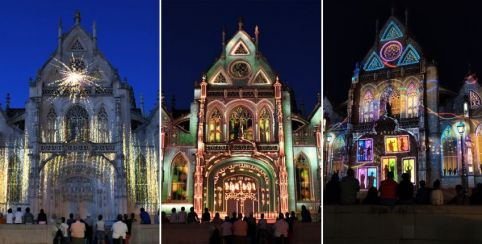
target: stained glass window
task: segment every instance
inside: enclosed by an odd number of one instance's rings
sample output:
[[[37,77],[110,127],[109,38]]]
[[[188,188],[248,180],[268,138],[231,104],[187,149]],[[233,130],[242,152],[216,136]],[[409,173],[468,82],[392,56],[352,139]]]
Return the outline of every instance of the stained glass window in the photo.
[[[219,73],[214,80],[214,82],[212,83],[218,84],[222,84],[226,83],[226,79],[222,72],[219,72]]]
[[[415,164],[415,158],[404,158],[402,161],[403,173],[407,173],[410,175],[410,179],[412,183],[416,183],[415,180],[415,171],[416,173]]]
[[[477,154],[478,158],[477,158],[480,165],[479,166],[475,165],[475,167],[479,167],[479,168],[482,172],[482,138],[481,129],[482,127],[479,127],[476,134],[476,140]]]
[[[269,83],[265,77],[261,72],[259,72],[256,77],[253,83],[258,84],[267,84]]]
[[[481,100],[478,94],[475,92],[471,90],[470,92],[469,90],[469,97],[471,109],[473,109],[477,108],[481,106]]]
[[[21,178],[21,172],[20,161],[18,157],[16,156],[11,156],[8,162],[7,191],[8,202],[20,202],[21,198]]]
[[[382,112],[384,112],[386,108],[390,108],[390,113],[391,111],[392,116],[396,116],[400,114],[400,92],[395,88],[391,86],[390,86],[386,88],[382,94],[380,101],[381,106],[380,107]],[[386,103],[390,104],[389,105],[388,107]]]
[[[369,162],[373,161],[373,139],[360,139],[357,144],[357,161],[360,162]]]
[[[385,136],[385,153],[399,153],[406,152],[410,151],[410,145],[409,136],[407,135],[402,135],[400,136]]]
[[[56,120],[57,116],[54,108],[52,107],[51,106],[47,115],[47,119],[45,135],[45,140],[48,142],[55,142],[56,132]]]
[[[407,117],[409,118],[413,118],[418,116],[418,97],[416,88],[415,84],[411,83],[410,84],[407,89]]]
[[[172,174],[171,197],[172,200],[177,200],[182,201],[187,200],[187,187],[188,169],[188,165],[186,159],[179,153],[174,159],[172,163]]]
[[[377,179],[377,168],[375,167],[361,167],[357,169],[357,179],[359,180],[361,189],[368,189],[372,187],[378,188]]]
[[[263,108],[260,115],[259,122],[260,134],[260,138],[261,142],[270,142],[270,116],[269,111],[267,108]]]
[[[97,116],[97,120],[98,126],[97,124],[98,129],[97,134],[98,132],[98,142],[110,142],[110,139],[108,125],[108,117],[107,113],[104,108],[105,107],[102,107],[99,112]]]
[[[338,172],[340,176],[343,175],[344,171],[344,166],[346,158],[345,142],[344,138],[341,135],[337,137],[336,138],[333,143],[333,147],[332,168],[332,173],[334,173]]]
[[[241,55],[247,55],[249,53],[245,45],[241,42],[240,42],[237,48],[234,53],[234,54]]]
[[[89,138],[89,125],[88,114],[86,110],[82,107],[78,105],[76,105],[69,109],[66,115],[67,141],[73,141],[82,140],[87,141]]]
[[[449,176],[452,175],[456,175],[460,172],[458,172],[457,159],[457,139],[451,127],[447,127],[442,134],[442,143],[443,165],[443,175]]]
[[[374,110],[374,98],[371,91],[366,91],[363,97],[362,103],[362,107],[361,111],[362,111],[361,121],[364,122],[370,122],[374,120],[375,119]]]
[[[238,79],[245,78],[250,75],[250,70],[249,66],[246,62],[238,61],[231,65],[231,69],[230,70],[233,77]]]
[[[382,180],[388,179],[387,178],[389,172],[393,172],[394,174],[394,180],[398,179],[397,178],[397,158],[395,157],[382,157],[382,170],[381,168],[382,174]]]
[[[229,126],[230,136],[230,140],[237,139],[241,135],[243,135],[245,139],[249,140],[253,140],[253,117],[251,113],[250,113],[248,109],[242,106],[238,106],[232,110],[230,117]]]
[[[305,156],[302,154],[297,158],[296,165],[296,174],[297,196],[297,200],[300,201],[308,201],[311,199],[310,180],[311,179],[310,174],[309,163]]]
[[[146,159],[143,155],[139,155],[136,161],[135,170],[135,177],[136,193],[136,201],[139,203],[146,203],[148,200],[148,192],[147,181],[148,177],[147,174],[147,164]]]
[[[209,126],[208,131],[208,141],[211,142],[221,142],[222,140],[222,118],[220,113],[218,109],[214,110],[209,119],[208,126]]]

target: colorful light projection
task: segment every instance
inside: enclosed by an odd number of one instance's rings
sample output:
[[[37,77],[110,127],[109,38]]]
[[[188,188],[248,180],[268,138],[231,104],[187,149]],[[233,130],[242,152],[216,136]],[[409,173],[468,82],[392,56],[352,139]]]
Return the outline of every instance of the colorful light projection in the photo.
[[[410,175],[410,179],[412,183],[415,183],[415,158],[404,158],[402,161],[403,172],[406,173],[408,173]]]
[[[373,187],[377,188],[377,167],[362,167],[358,169],[357,175],[360,182],[360,188],[363,189],[370,189],[368,188]]]
[[[384,140],[385,142],[385,152],[388,153],[400,153],[409,152],[410,150],[409,138],[408,135],[401,135],[399,136],[385,136]]]
[[[373,139],[369,138],[367,139],[361,139],[358,141],[357,154],[357,162],[372,162],[373,160]]]
[[[394,174],[394,179],[397,179],[397,165],[396,167],[397,162],[397,158],[395,157],[382,157],[382,179],[384,180],[387,178],[388,172],[393,172]]]
[[[380,56],[383,61],[383,63],[386,67],[395,68],[397,65],[393,63],[392,62],[398,59],[401,55],[403,51],[403,45],[398,41],[393,40],[395,41],[390,41],[384,44],[380,50]]]

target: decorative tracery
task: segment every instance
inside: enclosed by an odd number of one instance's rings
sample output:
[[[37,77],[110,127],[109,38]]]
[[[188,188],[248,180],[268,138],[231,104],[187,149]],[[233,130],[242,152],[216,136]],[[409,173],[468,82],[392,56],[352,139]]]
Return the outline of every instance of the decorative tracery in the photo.
[[[460,172],[458,172],[457,159],[457,140],[451,127],[447,127],[442,134],[442,143],[443,165],[443,175],[449,176],[452,175],[456,175]]]
[[[109,142],[110,140],[108,124],[108,117],[107,112],[106,112],[104,107],[102,107],[98,113],[97,116],[98,142]]]
[[[89,125],[88,114],[86,110],[82,107],[78,105],[76,105],[69,109],[66,115],[67,140],[70,141],[85,140],[85,141],[89,139]]]
[[[231,140],[243,137],[248,140],[253,140],[253,117],[249,110],[242,106],[238,106],[232,110],[229,123],[230,139]]]
[[[221,142],[222,140],[222,118],[221,113],[216,108],[211,115],[209,119],[208,126],[208,141],[211,142]]]
[[[8,163],[7,184],[7,200],[12,203],[15,202],[20,202],[21,196],[21,184],[22,186],[21,178],[21,172],[20,161],[18,157],[16,156],[12,156],[11,158],[10,156]]]
[[[366,91],[363,97],[362,104],[362,114],[361,118],[362,122],[370,122],[374,120],[375,118],[375,114],[374,116],[375,111],[374,106],[374,98],[371,91]]]
[[[56,120],[57,116],[54,107],[50,107],[49,111],[46,118],[47,120],[45,133],[45,137],[46,141],[50,142],[54,142],[55,141],[56,131]]]
[[[383,111],[387,113],[391,113],[392,116],[396,116],[400,114],[400,92],[395,88],[391,86],[388,86],[383,92],[380,99],[381,107]]]
[[[147,175],[147,163],[146,159],[143,155],[139,155],[135,163],[135,175],[136,197],[136,201],[139,203],[146,203],[148,199],[147,180],[148,176]]]
[[[178,201],[183,201],[187,200],[187,189],[188,167],[188,163],[186,159],[179,153],[172,161],[172,169],[171,196],[171,200]]]
[[[470,108],[473,109],[477,108],[481,106],[481,100],[479,95],[474,91],[470,90],[469,92]]]
[[[407,89],[407,117],[410,118],[417,117],[418,115],[418,97],[416,88],[415,84],[411,83],[410,84]]]
[[[268,109],[267,108],[263,108],[261,111],[259,118],[260,137],[260,141],[263,142],[270,142],[270,114]]]
[[[297,197],[298,201],[309,201],[311,198],[311,193],[310,174],[309,163],[305,156],[306,155],[301,154],[298,157],[296,161],[296,177]]]

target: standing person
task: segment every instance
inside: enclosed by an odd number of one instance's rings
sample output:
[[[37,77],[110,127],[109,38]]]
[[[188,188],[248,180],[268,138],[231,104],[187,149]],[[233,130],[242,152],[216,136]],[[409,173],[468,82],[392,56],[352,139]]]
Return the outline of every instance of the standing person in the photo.
[[[14,218],[14,213],[13,215],[12,210],[10,207],[7,212],[6,219],[6,224],[11,224],[15,223],[13,222]]]
[[[254,244],[256,240],[256,219],[253,214],[253,212],[250,212],[247,223],[248,223],[248,234],[250,241],[250,243]]]
[[[407,173],[403,173],[402,176],[402,180],[398,186],[397,189],[397,194],[399,201],[399,203],[404,204],[409,204],[413,203],[414,188],[413,184],[410,180],[410,175]]]
[[[433,184],[433,189],[431,193],[431,201],[432,205],[443,205],[444,203],[443,193],[440,188],[440,180],[436,179]]]
[[[76,220],[75,222],[71,224],[70,228],[71,238],[71,244],[84,244],[84,243],[86,228],[85,224],[82,222],[79,214],[76,215]]]
[[[430,204],[430,199],[431,189],[428,187],[426,187],[426,183],[424,180],[420,180],[422,181],[419,181],[419,188],[416,194],[415,201],[418,204]]]
[[[126,244],[128,244],[129,240],[132,235],[132,223],[129,218],[128,220],[128,215],[126,214],[124,214],[124,218],[123,222],[127,225],[128,230],[126,234]]]
[[[34,217],[32,213],[30,213],[30,209],[28,206],[25,211],[25,213],[23,222],[26,224],[34,224]]]
[[[307,209],[305,205],[302,205],[301,215],[302,219],[301,222],[312,222],[311,215],[310,211]]]
[[[125,240],[126,238],[127,232],[128,230],[127,225],[123,222],[122,221],[123,218],[121,214],[120,213],[117,217],[117,222],[114,223],[112,227],[112,236],[114,243],[115,244],[120,244],[122,243],[121,240]]]
[[[292,219],[293,220],[290,216],[290,214],[291,213],[287,212],[285,214],[285,220],[288,224],[289,228],[288,229],[288,234],[289,234],[287,242],[290,243],[291,243],[293,228],[293,223]]]
[[[248,226],[247,222],[242,219],[242,215],[240,212],[238,215],[238,219],[233,225],[233,227],[234,243],[239,244],[237,243],[242,244],[247,243]]]
[[[274,225],[273,224],[274,232],[274,236],[277,244],[280,243],[286,243],[287,238],[288,236],[289,226],[287,222],[283,219],[283,214],[281,213],[279,213],[279,215],[278,219]]]
[[[396,204],[397,198],[397,188],[398,184],[393,180],[394,178],[394,172],[390,170],[387,174],[387,178],[385,180],[381,181],[379,190],[380,194],[380,203],[383,205],[387,205],[392,206]]]
[[[340,200],[340,185],[338,173],[334,173],[331,178],[330,180],[326,185],[324,193],[324,204],[328,205],[329,204],[338,204]]]
[[[92,243],[93,236],[94,230],[93,232],[94,225],[94,221],[91,217],[89,213],[88,212],[86,219],[85,218],[86,228],[86,238],[88,242],[88,243]]]
[[[22,224],[23,222],[23,214],[21,208],[22,207],[18,207],[16,212],[15,215],[14,223],[17,224]]]
[[[194,207],[191,207],[187,217],[187,222],[188,224],[193,223],[199,223],[199,219],[197,214],[194,210]]]
[[[154,224],[159,224],[160,222],[159,223],[160,219],[159,221],[159,215],[160,211],[158,209],[157,213],[154,218]]]
[[[73,212],[72,214],[71,212],[69,215],[69,219],[67,220],[67,224],[69,227],[70,228],[72,223],[76,222],[75,221]]]
[[[52,227],[52,232],[53,242],[54,244],[58,244],[62,242],[63,236],[61,226],[61,220],[55,220],[55,221]]]
[[[265,218],[264,220],[264,213],[261,213],[261,218],[258,223],[257,228],[257,243],[266,243],[268,242],[267,238],[268,240],[267,223]]]
[[[5,224],[6,222],[6,220],[3,214],[3,213],[0,212],[0,224]]]
[[[140,211],[140,215],[141,223],[139,224],[151,224],[151,220],[149,215],[148,212],[146,212],[144,208],[141,208]]]
[[[96,244],[103,244],[105,239],[105,223],[102,215],[99,215],[97,220],[95,230],[96,228]]]
[[[228,215],[227,217],[226,215],[225,220],[221,225],[221,230],[222,244],[231,244],[232,234],[232,224],[230,221],[230,219]]]
[[[187,213],[185,212],[185,208],[183,207],[181,207],[181,211],[178,213],[177,218],[177,223],[185,224],[187,221]]]
[[[161,218],[162,224],[165,224],[170,223],[169,218],[168,219],[167,215],[165,211],[162,211],[161,214]]]
[[[232,216],[230,220],[231,223],[234,224],[234,222],[238,221],[237,220],[237,213],[236,212],[232,212]]]
[[[221,242],[221,227],[222,221],[220,218],[219,213],[216,213],[215,216],[210,224],[210,228],[209,226],[210,232],[210,239],[209,243],[212,244],[220,244]]]
[[[203,214],[202,215],[202,222],[210,222],[211,220],[210,213],[208,208],[205,208],[205,210]]]
[[[61,220],[60,228],[62,233],[62,243],[64,244],[68,244],[69,242],[68,231],[69,233],[69,227],[66,223],[66,221],[65,217],[62,217]]]
[[[178,215],[176,213],[176,208],[172,208],[170,217],[169,218],[169,222],[173,224],[178,223]]]
[[[354,176],[354,171],[351,167],[347,171],[347,176],[343,177],[343,178],[340,184],[340,200],[341,204],[356,204],[357,202],[357,193],[360,189],[359,182]]]
[[[464,190],[462,185],[458,184],[460,185],[456,185],[455,191],[456,189],[456,195],[453,199],[448,202],[448,204],[463,205],[469,205],[470,203],[469,197],[465,194],[465,190]]]

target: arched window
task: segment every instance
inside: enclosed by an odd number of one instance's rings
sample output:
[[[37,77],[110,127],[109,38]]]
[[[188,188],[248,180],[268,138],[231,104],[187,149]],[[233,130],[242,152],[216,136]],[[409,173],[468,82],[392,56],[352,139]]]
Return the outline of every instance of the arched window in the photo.
[[[400,114],[400,93],[398,89],[391,86],[388,86],[383,92],[380,99],[380,107],[383,112],[390,112],[392,116],[399,116]],[[391,111],[386,111],[384,110],[388,109]]]
[[[56,132],[56,120],[57,116],[54,107],[51,107],[48,112],[46,120],[47,120],[47,122],[45,130],[45,140],[48,142],[55,142]]]
[[[343,136],[340,135],[334,140],[333,145],[332,171],[331,173],[339,172],[341,174],[345,173],[344,172],[344,165],[346,157],[345,144],[345,140],[344,142]]]
[[[418,116],[418,96],[415,84],[414,83],[410,83],[407,89],[407,117],[409,118],[413,118]]]
[[[11,156],[8,162],[7,189],[7,201],[11,203],[16,202],[20,202],[21,198],[21,185],[22,187],[21,180],[21,172],[20,161],[18,157],[16,156]]]
[[[301,154],[297,157],[296,164],[296,180],[297,200],[300,201],[309,201],[311,198],[311,189],[310,191],[311,185],[310,183],[311,181],[309,163],[305,155]]]
[[[148,199],[147,180],[147,163],[145,158],[143,155],[139,155],[135,163],[135,181],[136,197],[136,201],[139,203],[146,203]]]
[[[263,142],[270,142],[270,114],[268,109],[267,108],[263,108],[261,111],[259,118],[260,137],[260,141]]]
[[[481,100],[478,94],[474,91],[470,90],[469,92],[470,108],[473,109],[477,108],[481,106]]]
[[[110,138],[108,126],[108,117],[107,113],[104,108],[105,107],[102,107],[97,115],[97,133],[98,133],[97,137],[97,141],[107,143],[105,142],[110,142]]]
[[[457,139],[451,127],[447,127],[442,134],[442,144],[443,166],[443,175],[448,176],[453,175],[457,175],[459,172],[457,164]]]
[[[186,159],[179,153],[174,159],[172,163],[172,168],[171,173],[172,171],[171,200],[177,200],[182,201],[187,200],[187,189],[188,167],[188,163]]]
[[[229,123],[230,140],[236,139],[241,136],[248,140],[253,140],[253,117],[251,113],[250,113],[248,109],[242,106],[238,106],[232,110]]]
[[[477,159],[479,163],[479,165],[475,165],[473,166],[477,168],[481,171],[478,172],[482,172],[482,130],[481,132],[482,128],[481,125],[479,125],[476,131],[476,144],[477,150],[476,152],[478,157]]]
[[[361,109],[362,111],[361,122],[370,122],[374,120],[375,119],[374,110],[374,99],[373,95],[371,91],[366,91],[363,97]]]
[[[73,141],[82,140],[87,141],[89,138],[89,126],[88,113],[83,107],[76,105],[69,109],[66,115],[67,141]]]
[[[208,126],[208,141],[211,142],[221,142],[222,140],[222,118],[221,113],[216,108],[211,115],[209,119]]]

